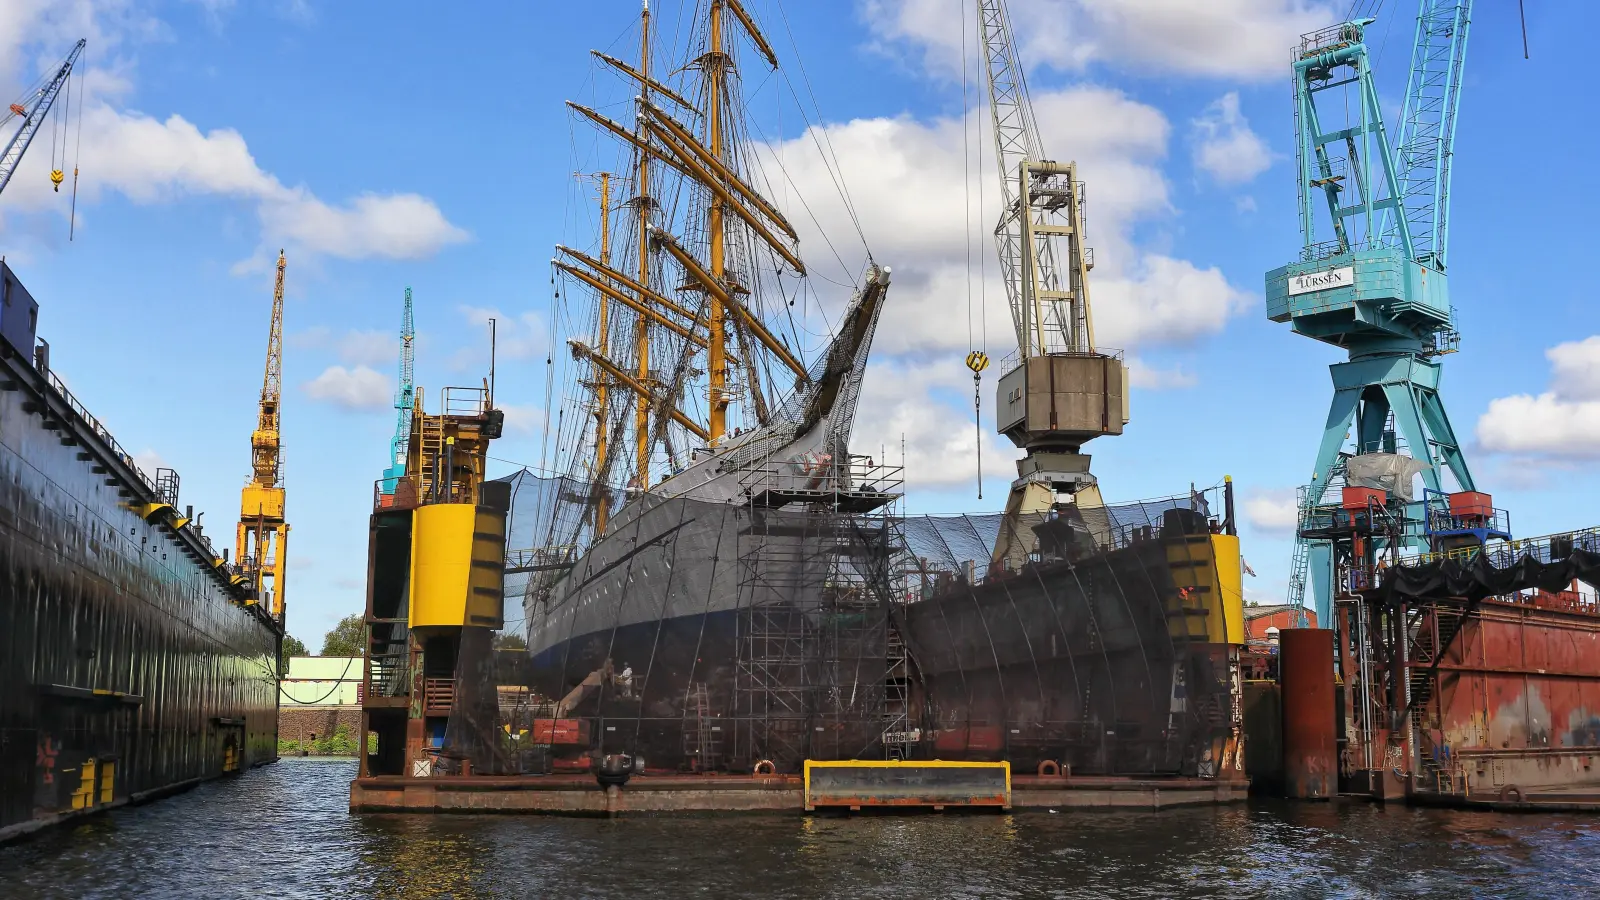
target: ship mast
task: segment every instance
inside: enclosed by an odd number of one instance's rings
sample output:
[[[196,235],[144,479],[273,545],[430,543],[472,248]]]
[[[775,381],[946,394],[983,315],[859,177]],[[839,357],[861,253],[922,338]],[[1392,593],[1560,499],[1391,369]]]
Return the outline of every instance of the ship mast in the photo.
[[[699,61],[706,87],[706,104],[705,111],[707,142],[713,161],[723,163],[722,107],[726,73],[726,58],[721,50],[723,4],[718,0],[711,0],[708,15],[709,50]],[[714,293],[709,296],[708,392],[710,441],[714,446],[726,432],[727,390],[725,311],[718,297]],[[711,276],[719,282],[726,281],[726,239],[723,204],[720,198],[714,195],[710,199],[706,217],[711,271]]]
[[[596,51],[596,59],[628,80],[634,89],[634,123],[625,126],[588,107],[569,101],[569,107],[606,137],[620,141],[630,155],[633,216],[615,222],[604,196],[598,252],[557,246],[556,271],[579,282],[598,299],[593,344],[570,340],[571,351],[594,374],[578,401],[588,406],[582,422],[596,432],[573,445],[592,448],[594,455],[572,470],[591,481],[590,503],[582,519],[602,533],[610,516],[612,469],[624,468],[629,491],[650,490],[663,479],[661,450],[674,473],[682,467],[685,449],[723,447],[730,435],[730,409],[737,403],[751,421],[766,425],[771,415],[762,381],[773,379],[771,363],[794,374],[796,387],[808,383],[809,373],[794,348],[796,335],[780,336],[762,320],[764,296],[767,310],[782,303],[780,275],[805,276],[794,227],[744,174],[754,163],[743,154],[734,39],[741,36],[775,69],[778,60],[739,0],[704,0],[692,15],[699,45],[668,76],[698,71],[697,90],[686,94],[657,78],[652,13],[647,0],[640,13],[639,57],[635,66]],[[621,452],[629,427],[617,391],[631,394],[632,460]],[[614,260],[610,231],[626,235]],[[601,176],[603,196],[612,177]]]
[[[596,443],[593,476],[597,482],[609,466],[609,446],[607,428],[609,417],[609,398],[608,385],[603,370],[596,364],[595,372],[596,412]],[[606,266],[610,266],[610,190],[611,172],[600,172],[597,176],[599,183],[600,231],[600,262]],[[599,354],[603,357],[609,352],[609,316],[608,299],[601,293],[598,297],[598,328],[596,337]],[[596,495],[594,527],[597,532],[604,531],[609,512],[609,496],[603,490]]]
[[[638,301],[641,308],[646,308],[649,291],[651,250],[649,238],[652,201],[650,194],[650,154],[641,147],[635,147],[636,192],[634,202],[637,219],[637,259]],[[638,490],[643,491],[650,486],[650,446],[649,433],[651,396],[640,391],[636,398],[635,425],[636,452],[635,469]],[[642,0],[640,50],[640,68],[638,106],[636,113],[636,128],[640,140],[647,138],[644,122],[645,108],[649,105],[650,77],[650,19],[649,0]],[[651,389],[649,318],[643,314],[636,317],[635,345],[638,383]]]

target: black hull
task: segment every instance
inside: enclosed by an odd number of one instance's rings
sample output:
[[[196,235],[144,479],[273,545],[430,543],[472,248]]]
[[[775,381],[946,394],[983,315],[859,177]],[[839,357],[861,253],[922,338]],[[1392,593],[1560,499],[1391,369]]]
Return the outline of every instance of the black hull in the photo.
[[[1193,581],[1193,571],[1215,566],[1206,538],[1174,535],[1075,561],[1044,561],[975,585],[953,580],[925,600],[905,605],[903,631],[915,665],[926,725],[941,758],[1009,759],[1016,771],[1030,773],[1046,760],[1083,774],[1198,774],[1209,754],[1219,754],[1230,731],[1229,643],[1213,641],[1194,606],[1184,610],[1181,591]]]
[[[143,797],[276,758],[278,630],[266,615],[240,605],[243,595],[201,552],[209,549],[188,529],[173,529],[173,510],[151,510],[157,498],[117,446],[8,344],[0,345],[0,685],[0,840],[61,817]]]
[[[968,583],[948,570],[903,604],[883,593],[845,609],[824,589],[797,615],[771,603],[735,608],[713,601],[704,615],[645,618],[638,605],[673,606],[683,598],[658,596],[661,587],[636,580],[609,605],[617,625],[584,633],[533,654],[530,684],[540,696],[568,703],[546,714],[588,722],[591,751],[641,754],[653,769],[746,771],[760,758],[792,773],[804,759],[880,758],[889,753],[915,759],[1009,760],[1017,772],[1032,772],[1048,761],[1081,774],[1206,775],[1233,735],[1231,658],[1235,644],[1226,633],[1221,571],[1237,563],[1234,539],[1211,535],[1204,521],[1179,516],[1160,534],[1151,528],[1117,550],[1033,562],[1015,572]],[[903,639],[909,660],[895,662],[895,638]]]
[[[812,654],[786,665],[751,660],[751,647],[762,642],[752,631],[752,611],[726,611],[645,622],[587,635],[556,645],[531,659],[531,685],[544,696],[558,698],[607,665],[615,676],[563,715],[589,720],[594,751],[643,755],[649,768],[679,771],[749,771],[758,761],[771,761],[779,771],[796,772],[805,759],[882,758],[885,664],[881,629],[851,621],[848,633],[863,636],[870,649],[851,649],[840,655]],[[840,680],[857,686],[854,697],[841,697],[831,686]],[[830,627],[821,622],[812,632],[821,646]],[[851,613],[882,623],[881,613]],[[857,670],[840,674],[840,665]]]

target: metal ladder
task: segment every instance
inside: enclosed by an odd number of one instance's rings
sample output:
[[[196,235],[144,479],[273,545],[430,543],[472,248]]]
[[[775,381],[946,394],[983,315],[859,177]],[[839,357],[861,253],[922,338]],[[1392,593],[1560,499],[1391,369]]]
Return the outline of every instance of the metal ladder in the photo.
[[[443,452],[444,443],[443,426],[443,417],[423,415],[420,424],[420,447],[421,451],[419,481],[419,500],[431,499],[435,490],[436,472],[435,467]]]
[[[701,772],[714,771],[720,763],[722,748],[721,727],[710,724],[714,721],[711,714],[708,689],[704,682],[693,682],[690,687],[685,710],[685,721],[683,729],[684,754],[692,770]]]

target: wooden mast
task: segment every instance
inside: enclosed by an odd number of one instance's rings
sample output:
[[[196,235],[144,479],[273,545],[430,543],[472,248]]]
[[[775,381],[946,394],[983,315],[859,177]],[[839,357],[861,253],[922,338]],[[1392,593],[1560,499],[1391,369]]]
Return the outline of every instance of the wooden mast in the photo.
[[[641,152],[637,154],[635,207],[637,218],[638,264],[637,281],[647,289],[650,281],[650,248],[649,239],[651,206],[649,171],[649,154]],[[635,421],[636,460],[634,469],[638,488],[641,492],[650,486],[649,443],[650,401],[648,396],[641,394],[636,398]],[[640,108],[636,114],[643,131],[644,105],[649,102],[650,54],[650,16],[648,0],[643,0],[641,19],[640,64],[641,79],[639,100]],[[640,314],[636,320],[635,338],[638,381],[647,387],[651,385],[648,318]],[[642,292],[638,298],[641,306],[646,305],[647,299]]]
[[[723,0],[712,0],[709,11],[708,50],[701,65],[706,79],[706,110],[707,144],[713,159],[720,163],[724,162],[723,122],[721,115],[726,74],[725,57],[722,51],[722,24]],[[711,443],[714,447],[725,433],[728,402],[725,308],[716,291],[708,291],[709,321],[708,361],[709,401],[708,429]],[[707,225],[711,276],[720,285],[725,285],[726,261],[724,206],[720,194],[712,193],[707,214]]]
[[[596,534],[604,533],[609,513],[609,494],[603,485],[608,468],[609,438],[608,432],[609,408],[608,384],[605,375],[596,368],[596,446],[593,477],[596,482],[594,530]],[[609,211],[610,207],[610,172],[600,172],[599,176],[600,188],[600,260],[603,265],[610,265]],[[599,353],[603,356],[607,354],[609,337],[608,300],[604,293],[598,293],[598,333],[596,337]]]

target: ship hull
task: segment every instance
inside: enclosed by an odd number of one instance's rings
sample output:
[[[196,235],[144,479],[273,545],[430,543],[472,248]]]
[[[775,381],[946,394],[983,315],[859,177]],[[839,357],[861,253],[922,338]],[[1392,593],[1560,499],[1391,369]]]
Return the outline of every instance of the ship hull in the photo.
[[[808,559],[808,548],[841,546],[837,520],[831,534],[807,516],[672,498],[658,503],[609,534],[542,600],[528,603],[532,687],[554,704],[547,715],[590,722],[591,751],[641,754],[652,768],[739,771],[767,758],[781,771],[795,771],[804,759],[904,757],[1009,761],[1021,772],[1051,761],[1081,773],[1206,775],[1232,736],[1231,663],[1243,624],[1238,608],[1237,540],[1190,521],[1120,549],[1078,559],[1043,562],[972,584],[945,574],[923,594],[841,591],[839,570]],[[902,639],[910,659],[894,652]]]
[[[1074,562],[1043,562],[971,585],[958,581],[904,609],[904,631],[916,668],[929,738],[938,758],[1010,760],[1016,772],[1031,772],[1048,762],[1081,774],[1206,775],[1206,761],[1219,756],[1230,733],[1230,643],[1205,627],[1197,609],[1184,610],[1184,589],[1193,591],[1198,573],[1216,568],[1207,537],[1193,544],[1183,537],[1156,539]],[[1209,601],[1196,593],[1195,608]]]
[[[0,840],[69,816],[143,798],[276,758],[278,629],[262,614],[239,605],[240,594],[208,559],[197,559],[198,540],[174,532],[169,510],[146,520],[149,487],[106,434],[7,343],[0,357],[0,684]]]

